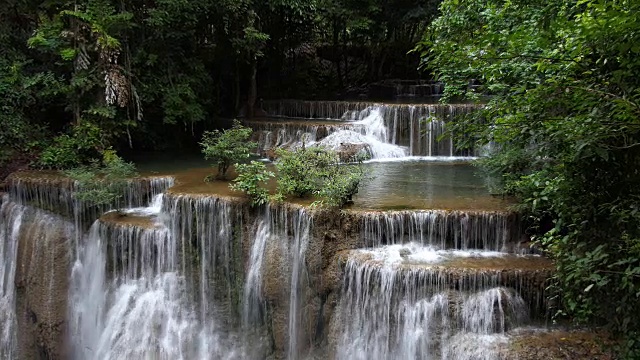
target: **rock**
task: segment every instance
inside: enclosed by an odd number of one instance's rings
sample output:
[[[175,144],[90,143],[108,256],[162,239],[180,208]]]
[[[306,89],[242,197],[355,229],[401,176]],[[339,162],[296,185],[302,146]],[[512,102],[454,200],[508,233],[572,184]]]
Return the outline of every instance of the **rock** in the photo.
[[[336,150],[341,162],[354,162],[358,160],[366,160],[371,158],[371,150],[368,144],[360,143],[341,143],[339,147]]]
[[[404,258],[410,255],[411,255],[411,251],[408,249],[404,248],[399,251],[400,256]]]
[[[263,151],[263,156],[267,158],[271,161],[273,161],[277,159],[277,156],[276,151],[274,148],[270,148]]]

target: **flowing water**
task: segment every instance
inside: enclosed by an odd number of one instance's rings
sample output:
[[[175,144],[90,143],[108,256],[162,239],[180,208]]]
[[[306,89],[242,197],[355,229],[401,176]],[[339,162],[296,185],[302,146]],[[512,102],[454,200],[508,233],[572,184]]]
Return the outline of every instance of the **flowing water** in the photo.
[[[472,110],[473,106],[416,105],[332,102],[282,102],[265,104],[271,115],[323,120],[279,120],[275,122],[251,122],[259,132],[261,149],[318,144],[338,148],[344,143],[364,143],[375,159],[367,164],[373,179],[364,183],[351,208],[328,216],[295,204],[274,204],[251,210],[231,193],[202,182],[202,176],[177,175],[180,159],[168,164],[173,170],[154,168],[175,175],[131,180],[117,211],[87,208],[73,200],[74,184],[52,174],[25,173],[9,179],[9,194],[3,196],[0,211],[0,358],[105,359],[415,359],[498,360],[510,340],[510,331],[544,317],[547,306],[544,288],[553,268],[549,261],[532,253],[521,233],[518,216],[505,210],[508,202],[487,195],[482,178],[464,160],[475,153],[460,151],[440,135],[451,117]]]
[[[289,283],[288,358],[297,359],[301,350],[298,341],[301,318],[299,294],[304,272],[304,256],[309,237],[310,217],[301,209],[292,213],[267,208],[256,222],[248,268],[242,294],[237,293],[237,282],[242,281],[239,257],[241,252],[237,241],[241,236],[236,225],[242,222],[233,204],[218,198],[156,195],[148,208],[135,208],[124,211],[132,214],[124,221],[97,220],[84,238],[80,255],[73,266],[70,315],[74,339],[74,357],[78,359],[94,358],[105,359],[136,358],[169,359],[223,359],[252,358],[265,351],[264,334],[243,337],[249,344],[243,343],[239,328],[249,331],[264,322],[263,269],[266,242],[270,239],[283,242],[284,254],[290,254]],[[150,221],[130,223],[131,215],[148,217]],[[234,307],[240,300],[242,304],[241,310]],[[243,324],[237,324],[238,311]]]
[[[15,304],[15,285],[14,280],[16,271],[18,236],[22,223],[25,207],[9,202],[9,198],[5,195],[2,200],[2,204],[0,208],[0,267],[1,271],[0,280],[0,313],[4,314],[0,319],[0,358],[7,359],[16,357],[16,333]]]
[[[357,213],[360,243],[369,248],[346,253],[334,315],[325,325],[312,325],[318,318],[309,302],[316,294],[311,284],[318,275],[309,271],[309,245],[314,240],[313,215],[302,207],[264,206],[250,218],[235,201],[213,196],[177,194],[160,189],[149,192],[146,187],[137,190],[148,194],[148,205],[107,213],[82,234],[77,251],[71,253],[67,314],[70,339],[69,358],[78,359],[254,359],[276,354],[276,358],[307,359],[322,346],[314,340],[323,328],[340,335],[327,345],[336,359],[495,359],[498,347],[508,343],[508,330],[526,323],[530,313],[537,314],[544,306],[543,280],[528,277],[521,269],[538,269],[548,275],[548,264],[541,264],[539,259],[515,254],[523,252],[511,246],[519,235],[516,218],[505,212],[428,210]],[[16,277],[16,245],[25,234],[23,215],[33,212],[43,228],[60,219],[54,215],[14,202],[5,194],[2,206],[1,251],[4,273],[0,306],[8,310],[16,306],[12,277]],[[3,354],[12,359],[17,349],[15,312],[7,311],[9,315],[2,318]],[[66,238],[74,239],[71,230]]]
[[[73,267],[70,313],[72,330],[75,335],[74,350],[75,358],[123,359],[128,358],[181,359],[236,358],[241,350],[228,324],[228,307],[234,296],[228,283],[235,275],[232,263],[234,248],[232,241],[232,212],[229,204],[212,198],[191,199],[182,197],[165,199],[161,211],[158,205],[162,198],[157,197],[148,209],[138,209],[138,213],[155,216],[148,228],[124,223],[108,223],[98,220],[85,236],[80,254]],[[189,258],[193,254],[199,260],[195,265]],[[195,242],[197,250],[195,254],[190,242]],[[183,215],[169,217],[167,213]]]
[[[477,156],[477,151],[456,148],[450,137],[446,136],[445,124],[459,116],[475,110],[478,106],[466,104],[443,105],[433,104],[382,104],[362,102],[300,101],[281,100],[264,102],[265,110],[268,115],[276,118],[326,120],[341,121],[333,123],[310,123],[306,121],[296,122],[290,120],[283,122],[274,122],[270,120],[261,120],[248,123],[258,132],[257,138],[260,150],[266,150],[277,147],[298,147],[303,141],[307,144],[319,143],[334,148],[343,143],[367,144],[374,159],[395,158],[407,156]]]
[[[507,342],[506,331],[525,323],[529,316],[529,306],[521,296],[524,292],[512,290],[521,285],[517,272],[512,273],[513,277],[505,276],[505,270],[465,273],[466,265],[462,265],[454,259],[463,258],[467,263],[488,258],[501,257],[507,254],[482,250],[470,251],[441,250],[417,244],[389,246],[353,251],[345,265],[342,293],[336,326],[340,335],[337,346],[337,359],[497,359],[496,345]],[[538,286],[527,294],[544,290]]]
[[[292,359],[299,359],[304,351],[299,340],[304,334],[300,327],[305,317],[301,310],[303,292],[306,285],[305,255],[310,236],[312,223],[311,216],[302,208],[291,210],[284,208],[265,207],[261,216],[256,220],[255,231],[249,259],[248,270],[244,285],[243,308],[243,321],[244,331],[252,331],[251,325],[262,324],[266,321],[265,316],[265,304],[264,283],[270,279],[264,279],[265,273],[289,274],[282,280],[288,280],[288,290],[289,296],[288,303],[287,336],[288,341],[287,358]],[[266,245],[270,242],[270,250]],[[269,261],[269,267],[265,262]]]

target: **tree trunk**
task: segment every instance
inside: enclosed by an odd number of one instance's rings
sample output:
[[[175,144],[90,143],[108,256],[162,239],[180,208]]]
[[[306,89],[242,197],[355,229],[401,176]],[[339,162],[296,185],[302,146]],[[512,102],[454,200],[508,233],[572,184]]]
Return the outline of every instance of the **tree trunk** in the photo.
[[[236,112],[236,115],[241,111],[240,106],[240,74],[240,70],[237,62],[237,60],[235,64],[234,81],[234,108]]]
[[[247,118],[252,119],[255,113],[255,105],[257,97],[257,60],[255,56],[251,63],[251,75],[250,82],[249,93],[247,101]]]
[[[340,61],[341,57],[340,54],[337,54],[339,47],[339,22],[334,18],[333,25],[333,33],[332,60],[334,64],[336,71],[337,78],[339,91],[342,91],[344,85]]]

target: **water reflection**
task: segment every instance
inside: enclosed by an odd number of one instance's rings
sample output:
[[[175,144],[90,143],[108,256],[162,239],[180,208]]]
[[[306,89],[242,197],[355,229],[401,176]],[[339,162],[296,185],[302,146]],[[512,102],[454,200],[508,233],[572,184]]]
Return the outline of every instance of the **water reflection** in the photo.
[[[468,162],[461,161],[455,162],[433,161],[405,161],[401,162],[376,162],[365,164],[370,179],[362,183],[359,192],[354,198],[353,208],[362,209],[434,209],[483,210],[505,210],[509,205],[509,201],[500,197],[491,196],[485,185],[485,179],[480,175],[479,171]]]

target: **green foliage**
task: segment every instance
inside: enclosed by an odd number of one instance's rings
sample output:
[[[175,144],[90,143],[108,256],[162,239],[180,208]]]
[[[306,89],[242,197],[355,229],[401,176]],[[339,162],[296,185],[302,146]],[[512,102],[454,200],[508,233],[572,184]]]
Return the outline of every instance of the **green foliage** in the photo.
[[[102,164],[95,162],[89,165],[75,168],[65,171],[65,175],[75,181],[75,191],[74,195],[77,200],[89,206],[111,206],[116,205],[123,196],[126,188],[128,184],[127,180],[138,175],[134,165],[123,160],[112,150],[105,150],[103,153]]]
[[[63,134],[56,137],[50,145],[44,148],[40,156],[39,162],[41,166],[48,168],[59,169],[69,169],[81,166],[86,165],[95,160],[100,158],[100,153],[105,147],[103,133],[96,125],[87,122],[83,122],[73,128],[72,134]]]
[[[316,190],[313,194],[321,199],[314,204],[316,205],[340,208],[347,204],[352,203],[352,197],[358,192],[358,188],[364,177],[364,171],[361,166],[353,164],[347,165],[337,165],[328,169],[328,174],[322,188]]]
[[[276,163],[278,174],[277,197],[282,198],[290,195],[301,198],[315,196],[320,199],[315,204],[333,207],[341,207],[350,202],[352,197],[358,191],[358,186],[364,175],[362,168],[358,165],[341,165],[337,154],[332,151],[316,147],[308,147],[295,150],[280,149],[276,151],[278,159]]]
[[[301,198],[312,196],[316,190],[322,188],[327,169],[337,163],[337,158],[335,154],[317,147],[307,147],[295,150],[289,150],[280,148],[276,150],[277,159],[276,166],[278,173],[278,193],[283,196],[291,195]]]
[[[253,150],[256,148],[257,144],[249,141],[252,133],[252,129],[242,126],[240,122],[236,120],[231,129],[221,131],[217,130],[205,132],[200,143],[204,155],[207,160],[213,160],[218,169],[217,175],[218,179],[225,179],[228,168],[232,164],[248,158]]]
[[[11,147],[2,146],[1,158],[25,154],[31,159],[47,144],[40,141],[66,133],[81,122],[91,122],[103,131],[105,146],[153,149],[191,146],[205,128],[218,128],[217,116],[234,117],[245,103],[258,104],[260,98],[284,98],[304,93],[305,97],[332,96],[351,87],[380,80],[384,77],[414,77],[418,56],[405,54],[436,14],[436,0],[403,1],[361,0],[314,0],[310,1],[278,0],[259,1],[251,0],[161,0],[150,2],[94,0],[32,2],[7,0],[6,6],[0,7],[0,94],[0,142]]]
[[[472,132],[482,145],[492,143],[497,151],[480,165],[500,178],[504,191],[518,196],[534,233],[556,261],[557,269],[555,284],[561,310],[578,322],[606,324],[629,340],[622,351],[632,358],[640,355],[640,344],[634,341],[640,332],[640,317],[634,307],[640,300],[640,252],[640,214],[637,210],[640,189],[636,186],[640,178],[640,102],[640,81],[636,75],[640,70],[640,3],[629,1],[562,1],[444,0],[440,8],[441,17],[433,22],[426,37],[417,49],[423,56],[424,66],[435,69],[440,79],[447,83],[446,94],[449,99],[460,97],[477,100],[489,94],[484,109],[452,125],[453,133]],[[475,79],[476,86],[469,86],[470,79]]]
[[[250,199],[251,206],[257,206],[265,204],[269,201],[269,191],[263,186],[270,178],[274,176],[273,172],[267,170],[264,163],[257,161],[252,161],[248,164],[235,164],[235,168],[238,175],[230,186],[231,190],[244,192]]]

